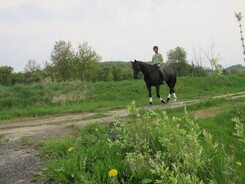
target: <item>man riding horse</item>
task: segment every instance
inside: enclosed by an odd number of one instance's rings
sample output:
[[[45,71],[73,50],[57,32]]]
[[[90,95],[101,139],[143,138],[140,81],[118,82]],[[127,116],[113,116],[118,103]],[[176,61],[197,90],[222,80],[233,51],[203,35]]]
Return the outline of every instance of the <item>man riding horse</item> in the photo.
[[[139,73],[142,72],[144,76],[144,80],[148,91],[150,104],[151,106],[153,102],[151,88],[153,86],[157,87],[156,88],[156,92],[157,96],[162,103],[168,103],[170,100],[171,95],[173,95],[174,99],[175,102],[177,98],[174,89],[176,82],[176,72],[174,69],[170,68],[162,68],[161,65],[163,62],[162,54],[158,53],[158,47],[154,45],[153,49],[155,53],[152,58],[152,64],[150,64],[140,61],[134,60],[134,62],[131,61],[135,79],[139,79]],[[165,83],[168,85],[169,89],[169,93],[166,101],[163,100],[160,95],[160,85],[165,84]]]
[[[161,55],[158,51],[158,46],[154,46],[153,49],[153,50],[155,53],[152,57],[152,64],[156,65],[160,74],[161,80],[163,85],[164,84],[165,84],[164,76],[162,68],[163,60],[162,53]]]

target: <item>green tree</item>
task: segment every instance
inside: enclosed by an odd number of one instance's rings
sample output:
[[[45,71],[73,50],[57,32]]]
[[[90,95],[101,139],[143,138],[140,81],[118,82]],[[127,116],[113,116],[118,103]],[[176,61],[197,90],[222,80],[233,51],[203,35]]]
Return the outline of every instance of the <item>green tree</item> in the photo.
[[[171,50],[167,52],[167,65],[168,65],[173,68],[177,71],[178,75],[182,76],[185,75],[189,75],[190,71],[190,66],[187,62],[186,58],[187,54],[183,47],[182,48],[178,46],[174,49],[171,49]]]
[[[28,60],[28,61],[26,65],[24,71],[25,69],[25,73],[30,72],[28,73],[33,73],[39,70],[41,70],[41,68],[40,64],[39,64],[35,61],[37,60],[32,59]]]
[[[99,63],[98,63],[101,59],[101,57],[89,46],[87,42],[85,42],[83,43],[78,45],[78,50],[75,57],[75,63],[74,68],[76,75],[76,77],[82,80],[94,81],[97,77],[98,67],[99,69]]]
[[[187,62],[186,59],[187,54],[185,50],[183,49],[185,48],[182,48],[178,46],[179,47],[174,48],[176,49],[171,49],[171,50],[167,52],[167,59],[168,57],[167,61],[171,63]]]
[[[10,84],[11,77],[12,71],[13,73],[13,68],[9,66],[1,66],[0,69],[0,81],[3,85],[7,85]]]
[[[51,63],[46,62],[44,72],[45,70],[45,76],[57,81],[78,80],[87,80],[94,81],[97,77],[97,73],[99,65],[98,63],[101,59],[101,58],[90,46],[89,47],[87,42],[78,45],[78,47],[77,51],[74,51],[70,42],[66,42],[62,40],[55,43],[53,50],[51,54]]]
[[[73,63],[75,56],[71,43],[69,41],[67,42],[61,40],[57,42],[56,41],[53,50],[51,54],[51,64],[47,65],[50,67],[51,66],[55,72],[56,74],[56,80],[61,81],[74,80],[74,70]]]
[[[17,72],[19,73],[13,73],[11,77],[12,79],[12,85],[15,85],[17,83],[25,83],[26,82],[24,74],[21,72]]]
[[[113,78],[112,67],[108,66],[106,66],[100,71],[100,75],[99,75],[101,79],[101,80],[106,81],[113,81]]]
[[[42,74],[41,67],[35,60],[31,60],[31,58],[27,63],[25,67],[25,79],[27,83],[38,82],[42,79]]]

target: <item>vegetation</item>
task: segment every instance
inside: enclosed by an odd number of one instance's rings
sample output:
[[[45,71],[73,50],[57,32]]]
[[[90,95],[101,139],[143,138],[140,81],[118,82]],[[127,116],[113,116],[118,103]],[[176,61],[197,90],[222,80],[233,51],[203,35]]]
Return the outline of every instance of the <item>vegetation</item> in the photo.
[[[79,44],[78,47],[77,51],[74,51],[70,42],[66,42],[62,40],[55,43],[53,50],[51,54],[51,63],[46,63],[46,66],[44,70],[45,72],[46,77],[50,77],[52,81],[66,81],[79,80],[86,81],[95,80],[96,76],[97,75],[95,75],[98,69],[98,60],[99,62],[101,58],[85,41],[83,44]]]
[[[6,85],[10,84],[11,80],[10,82],[10,77],[13,71],[13,68],[8,66],[0,66],[0,83],[4,84],[2,85]]]
[[[239,25],[241,40],[243,51],[244,61],[245,63],[245,47],[243,34],[242,27],[242,21],[241,23],[243,16],[241,12],[235,12],[235,18],[236,16],[238,23],[239,21]]]
[[[95,82],[97,83],[76,81],[72,82],[47,82],[28,85],[18,84],[14,86],[0,86],[0,119],[8,119],[29,116],[37,116],[57,114],[90,111],[98,111],[116,108],[122,108],[134,100],[140,105],[146,105],[148,102],[148,94],[143,80],[136,80],[132,81],[108,82]],[[179,100],[199,98],[210,97],[225,93],[222,85],[218,77],[212,74],[208,75],[210,76],[200,78],[186,77],[179,77],[176,86],[176,90]],[[231,93],[244,91],[244,87],[240,85],[245,82],[245,73],[242,69],[239,73],[227,75],[225,82],[227,86],[227,90]],[[168,88],[162,85],[161,92],[163,99],[168,93]],[[153,91],[154,103],[157,104],[159,100],[156,97],[154,89]]]
[[[244,147],[244,143],[239,142],[235,139],[236,144],[235,149],[235,159],[232,159],[232,152],[229,146],[233,141],[231,129],[232,125],[231,118],[235,110],[230,107],[213,117],[197,120],[181,108],[177,109],[170,109],[166,112],[160,111],[150,111],[138,112],[134,104],[129,106],[130,115],[126,123],[117,122],[112,129],[108,129],[108,125],[95,124],[91,124],[81,129],[81,137],[75,139],[53,140],[45,143],[42,149],[42,155],[47,158],[47,164],[40,177],[49,178],[51,181],[59,183],[180,183],[224,183],[243,183],[244,179],[243,173],[245,172],[244,165],[245,160],[241,151]],[[210,101],[205,106],[214,106],[222,101],[217,100]],[[239,109],[244,117],[244,106],[240,105]],[[193,112],[197,109],[197,105],[190,106]],[[172,116],[170,111],[174,111],[176,115]],[[225,101],[227,105],[230,103]]]
[[[27,63],[24,72],[13,73],[13,67],[5,66],[0,66],[0,85],[14,85],[22,83],[22,84],[39,83],[45,81],[59,82],[74,81],[91,81],[95,82],[100,81],[114,81],[131,80],[133,79],[131,67],[132,67],[130,62],[122,62],[118,61],[108,62],[99,62],[102,58],[88,44],[87,42],[79,43],[77,49],[74,49],[70,41],[61,40],[56,42],[50,55],[50,61],[46,61],[43,70],[41,67],[34,59],[30,59]],[[207,70],[198,64],[196,66],[193,62],[189,64],[186,58],[187,53],[185,52],[184,48],[176,47],[175,49],[171,49],[167,54],[168,59],[166,66],[174,68],[177,71],[179,76],[193,76],[198,77],[203,76],[207,76]]]
[[[144,109],[137,110],[135,102],[128,106],[129,114],[125,122],[117,119],[108,125],[94,123],[81,128],[72,126],[81,131],[80,136],[75,138],[67,138],[60,140],[50,140],[43,143],[41,155],[46,158],[45,166],[39,177],[48,179],[53,183],[109,183],[113,184],[124,183],[191,183],[208,183],[212,184],[221,183],[227,184],[244,183],[245,163],[244,153],[245,139],[245,105],[245,98],[236,99],[214,99],[210,98],[188,106],[171,109],[153,111]],[[46,62],[44,69],[34,60],[29,60],[24,72],[14,73],[11,66],[0,66],[0,120],[30,116],[36,116],[93,111],[99,111],[87,119],[108,116],[100,112],[107,109],[124,107],[132,101],[136,101],[139,106],[145,105],[147,101],[147,93],[143,80],[133,81],[132,71],[130,62],[99,62],[102,58],[85,42],[78,45],[77,49],[73,48],[70,42],[60,40],[54,44],[50,62]],[[174,68],[177,72],[179,77],[176,89],[179,99],[193,99],[209,97],[217,95],[244,91],[245,70],[239,65],[229,68],[231,72],[226,72],[218,63],[219,59],[211,49],[211,53],[205,53],[213,68],[210,73],[200,64],[188,63],[186,51],[179,46],[167,52],[167,62],[166,66]],[[234,13],[239,23],[242,46],[245,54],[244,40],[241,23],[242,19],[242,13]],[[26,137],[22,137],[19,142],[23,145],[29,146],[33,143]],[[4,135],[0,135],[0,142],[6,141]],[[165,86],[163,93],[167,95],[167,90]]]
[[[194,63],[193,63],[190,65],[187,61],[187,54],[184,48],[178,47],[174,48],[176,49],[172,49],[168,52],[167,53],[167,66],[170,67],[174,68],[177,72],[178,74],[178,76],[197,76],[195,77],[207,76],[208,73],[207,70],[200,65],[194,65]]]

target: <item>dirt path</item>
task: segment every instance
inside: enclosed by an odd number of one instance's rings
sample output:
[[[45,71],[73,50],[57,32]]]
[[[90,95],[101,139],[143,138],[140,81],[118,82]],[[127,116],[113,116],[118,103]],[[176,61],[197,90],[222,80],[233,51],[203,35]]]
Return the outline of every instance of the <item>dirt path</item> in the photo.
[[[101,114],[95,113],[91,113],[69,114],[60,116],[39,118],[31,118],[20,120],[4,121],[0,122],[0,135],[2,135],[6,141],[0,141],[0,184],[9,184],[22,183],[27,184],[32,182],[33,175],[41,170],[41,160],[35,155],[39,152],[32,145],[28,145],[28,141],[35,142],[52,138],[60,138],[66,136],[76,136],[76,130],[69,128],[71,125],[82,126],[94,122],[108,122],[113,121],[113,117],[117,115],[123,118],[128,115],[127,109],[121,109],[119,110],[112,110]],[[200,102],[206,99],[196,99],[194,100],[172,102],[166,105],[156,105],[152,107],[144,107],[150,109],[159,109],[174,108]],[[245,92],[241,92],[228,95],[232,98],[238,98],[245,97]],[[227,94],[213,97],[214,98],[228,98]],[[43,180],[37,183],[45,183]],[[94,117],[104,116],[99,118],[94,118]]]

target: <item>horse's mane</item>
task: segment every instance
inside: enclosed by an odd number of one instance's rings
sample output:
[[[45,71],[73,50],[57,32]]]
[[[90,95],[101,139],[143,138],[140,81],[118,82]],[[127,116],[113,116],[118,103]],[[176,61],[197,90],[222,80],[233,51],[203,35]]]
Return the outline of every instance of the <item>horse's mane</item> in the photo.
[[[146,66],[153,67],[155,66],[153,65],[152,65],[149,63],[141,61],[135,60],[136,63],[139,63]]]
[[[156,69],[156,66],[146,62],[136,60],[133,62],[138,63],[144,67],[146,69],[152,70],[151,71]],[[163,70],[166,72],[176,72],[173,68],[167,67],[165,66]]]

